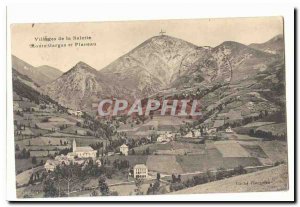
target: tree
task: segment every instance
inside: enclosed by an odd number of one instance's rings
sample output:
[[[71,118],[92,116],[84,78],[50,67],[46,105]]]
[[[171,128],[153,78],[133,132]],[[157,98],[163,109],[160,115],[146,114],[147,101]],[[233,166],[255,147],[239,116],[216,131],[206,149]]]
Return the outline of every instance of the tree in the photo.
[[[157,173],[157,180],[159,181],[161,176],[160,173]]]
[[[160,181],[158,180],[156,181],[155,182],[153,186],[153,194],[158,194],[160,186]]]
[[[43,189],[44,193],[44,197],[57,197],[58,195],[58,191],[55,186],[54,181],[50,179],[48,179],[44,182]]]
[[[143,195],[143,192],[141,191],[141,187],[143,183],[141,179],[136,179],[135,181],[136,189],[135,190],[137,195]]]
[[[147,147],[145,153],[147,155],[151,154],[150,153],[150,149],[151,148]]]
[[[32,173],[28,182],[28,184],[33,184],[33,175]]]
[[[103,176],[102,175],[99,179],[99,189],[102,195],[105,196],[109,195],[109,188],[106,182],[106,178]]]
[[[33,165],[37,164],[37,159],[34,155],[32,158],[32,164],[35,164]]]
[[[79,180],[78,175],[78,171],[81,171],[81,167],[80,169],[77,165],[70,164],[70,165],[62,167],[61,170],[61,175],[62,179],[66,181],[67,183],[67,194],[69,197],[70,191],[70,184],[73,182],[77,182],[75,181]]]
[[[176,182],[176,178],[175,174],[172,174],[172,183],[175,183]]]
[[[244,168],[243,166],[239,165],[239,166],[234,168],[234,174],[238,174],[237,175],[248,173],[247,172]]]
[[[181,183],[181,175],[179,174],[177,179],[179,183],[180,181]]]

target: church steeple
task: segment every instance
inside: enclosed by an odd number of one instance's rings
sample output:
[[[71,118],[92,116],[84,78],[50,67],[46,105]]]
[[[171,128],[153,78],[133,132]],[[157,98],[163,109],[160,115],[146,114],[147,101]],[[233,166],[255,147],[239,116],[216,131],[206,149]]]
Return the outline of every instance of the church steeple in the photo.
[[[73,152],[77,151],[76,150],[76,142],[74,138],[73,140]]]

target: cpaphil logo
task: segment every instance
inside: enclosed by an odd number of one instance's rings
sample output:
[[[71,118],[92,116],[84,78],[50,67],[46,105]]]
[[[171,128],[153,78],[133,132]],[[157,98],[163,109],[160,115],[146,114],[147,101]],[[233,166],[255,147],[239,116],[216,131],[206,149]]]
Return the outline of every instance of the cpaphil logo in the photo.
[[[185,116],[198,117],[202,115],[200,108],[200,100],[185,100],[187,99],[179,100],[170,100],[172,99],[162,100],[149,99],[145,100],[137,99],[131,102],[123,99],[104,99],[99,102],[98,108],[98,115],[102,117],[109,117],[123,115],[133,116],[131,115],[146,116],[152,115],[154,114],[163,116],[167,115],[176,116]]]

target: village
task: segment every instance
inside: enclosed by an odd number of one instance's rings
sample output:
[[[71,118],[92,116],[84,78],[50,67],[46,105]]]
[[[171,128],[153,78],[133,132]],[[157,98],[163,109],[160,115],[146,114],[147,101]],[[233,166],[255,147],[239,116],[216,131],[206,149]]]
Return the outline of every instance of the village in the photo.
[[[252,190],[242,186],[243,181],[261,172],[263,176],[254,176],[257,181],[260,177],[274,179],[274,183],[262,181],[269,184],[268,190],[287,190],[287,140],[284,77],[284,57],[279,54],[270,54],[236,42],[226,41],[217,47],[199,46],[168,35],[161,29],[158,35],[151,37],[131,51],[100,70],[96,69],[81,61],[67,71],[45,68],[58,73],[51,78],[42,74],[35,76],[38,69],[13,55],[13,101],[14,133],[15,151],[16,192],[18,198],[114,196],[171,194],[188,192],[195,187],[203,186],[202,192],[217,186],[212,192],[220,192],[218,188],[232,188],[231,192],[265,191],[264,187],[255,185]],[[95,46],[96,43],[74,43],[78,46]],[[90,37],[76,36],[72,39],[91,39]],[[276,36],[274,40],[281,40],[280,36]],[[217,184],[224,181],[225,185]]]
[[[233,116],[237,119],[243,119],[232,110],[225,114],[219,114],[210,122],[206,122],[195,127],[191,119],[173,116],[154,116],[143,120],[126,117],[117,117],[112,120],[103,120],[94,122],[92,118],[81,110],[61,109],[54,104],[35,104],[14,93],[15,132],[16,154],[17,192],[21,197],[40,196],[71,196],[124,195],[163,194],[175,191],[199,184],[272,167],[285,162],[285,143],[279,140],[266,140],[245,134],[239,134],[240,127],[231,128],[236,125],[226,123],[226,116]],[[272,125],[274,122],[256,122],[246,125],[245,129]],[[274,146],[281,152],[281,156],[274,150]],[[260,118],[266,114],[262,113]],[[205,178],[209,175],[210,179]]]

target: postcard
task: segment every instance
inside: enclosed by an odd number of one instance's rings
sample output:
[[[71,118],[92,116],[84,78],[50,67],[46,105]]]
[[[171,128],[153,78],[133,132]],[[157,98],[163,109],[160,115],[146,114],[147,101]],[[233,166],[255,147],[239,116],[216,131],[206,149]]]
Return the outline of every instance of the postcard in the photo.
[[[40,23],[22,23],[10,25],[11,45],[11,68],[7,71],[12,73],[13,120],[14,134],[10,136],[14,141],[15,180],[16,198],[36,198],[123,196],[222,193],[288,191],[288,140],[294,137],[287,137],[284,23],[283,17],[250,17],[246,18],[228,18],[126,21],[108,22]]]

